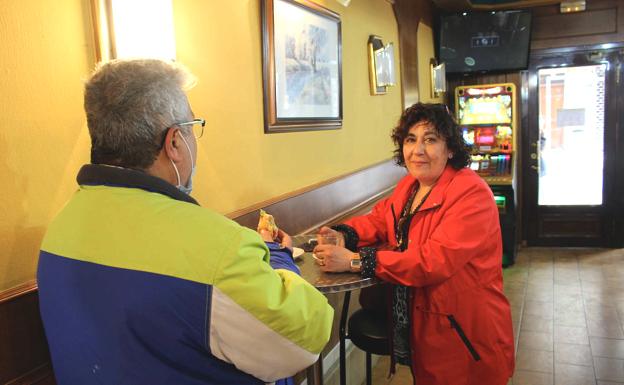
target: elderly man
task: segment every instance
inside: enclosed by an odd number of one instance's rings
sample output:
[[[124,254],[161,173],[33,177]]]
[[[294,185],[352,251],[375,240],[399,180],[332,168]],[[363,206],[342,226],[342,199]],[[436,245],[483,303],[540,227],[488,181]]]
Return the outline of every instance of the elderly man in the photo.
[[[313,363],[329,337],[333,313],[325,298],[299,276],[290,251],[292,240],[281,231],[276,242],[265,233],[266,245],[258,234],[200,206],[190,195],[197,154],[197,139],[203,132],[204,120],[194,118],[184,91],[195,83],[191,75],[179,65],[157,60],[112,61],[99,67],[86,83],[84,104],[92,143],[91,163],[82,167],[77,177],[79,189],[49,227],[42,244],[38,270],[40,308],[58,382],[64,384],[259,384],[285,378]]]

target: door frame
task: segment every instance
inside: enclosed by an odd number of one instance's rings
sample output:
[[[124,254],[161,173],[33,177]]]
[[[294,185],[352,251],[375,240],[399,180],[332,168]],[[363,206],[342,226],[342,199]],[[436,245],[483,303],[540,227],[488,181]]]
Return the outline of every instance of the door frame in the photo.
[[[624,142],[621,134],[617,136],[622,115],[617,109],[618,100],[622,100],[622,61],[624,43],[585,47],[573,47],[531,51],[529,69],[521,75],[522,121],[522,167],[522,209],[523,237],[529,246],[568,246],[617,247],[623,243],[622,229],[624,221],[620,221],[618,213],[624,213],[624,198],[618,196],[617,191],[622,191],[624,171],[618,165],[624,163],[622,152],[624,144],[615,141]],[[530,154],[535,151],[539,133],[538,122],[539,111],[538,82],[537,73],[539,69],[554,67],[563,63],[574,66],[601,64],[600,54],[610,62],[605,75],[605,93],[604,147],[603,206],[538,206],[537,201],[538,176],[536,171],[530,166],[537,166],[537,160],[531,159]],[[575,218],[580,223],[584,221],[589,224],[595,223],[599,217],[600,236],[544,236],[541,231],[542,219],[545,215],[551,218],[560,218],[563,222],[567,218]],[[619,149],[620,157],[616,158]]]

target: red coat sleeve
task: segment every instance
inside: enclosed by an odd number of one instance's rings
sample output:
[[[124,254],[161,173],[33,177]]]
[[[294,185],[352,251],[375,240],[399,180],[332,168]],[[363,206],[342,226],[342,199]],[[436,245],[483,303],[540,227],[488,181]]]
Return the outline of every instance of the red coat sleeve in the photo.
[[[387,242],[387,226],[385,217],[385,213],[390,209],[390,197],[377,203],[369,214],[362,216],[352,218],[344,223],[354,228],[359,237],[358,248]]]
[[[424,212],[415,215],[430,215],[439,216],[437,223],[432,223],[425,240],[415,245],[410,244],[405,252],[387,251],[377,251],[376,275],[383,280],[407,286],[421,287],[441,283],[454,275],[470,261],[477,258],[483,258],[485,264],[490,265],[497,254],[499,264],[502,251],[500,229],[497,210],[489,187],[484,183],[473,183],[467,188],[448,194],[441,206],[433,210],[442,210],[437,213]],[[414,236],[410,232],[410,239]],[[414,217],[414,222],[419,218]]]

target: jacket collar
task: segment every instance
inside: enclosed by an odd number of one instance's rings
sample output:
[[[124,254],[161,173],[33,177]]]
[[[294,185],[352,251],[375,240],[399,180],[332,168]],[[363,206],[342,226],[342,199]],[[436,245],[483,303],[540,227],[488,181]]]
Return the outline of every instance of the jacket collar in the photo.
[[[136,188],[165,195],[176,200],[182,201],[198,205],[197,201],[189,195],[183,193],[174,186],[162,179],[148,174],[142,171],[114,166],[98,164],[89,164],[82,166],[77,176],[77,181],[79,185],[100,185],[120,187]]]
[[[454,168],[447,164],[443,172],[434,186],[431,192],[425,201],[420,209],[420,211],[429,209],[434,208],[439,206],[443,203],[447,187],[457,173],[459,171],[454,169]],[[415,183],[419,183],[416,179],[412,177]]]

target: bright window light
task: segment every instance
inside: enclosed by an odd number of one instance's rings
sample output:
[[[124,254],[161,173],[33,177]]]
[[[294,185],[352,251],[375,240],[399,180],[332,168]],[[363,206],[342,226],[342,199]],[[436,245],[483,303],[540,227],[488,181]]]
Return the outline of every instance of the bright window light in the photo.
[[[107,15],[98,20],[108,20],[106,24],[100,22],[99,35],[100,39],[109,40],[100,42],[102,60],[118,58],[156,58],[168,60],[175,60],[175,42],[172,7],[172,0],[100,0],[98,13]]]
[[[112,0],[112,8],[114,32],[117,58],[136,57],[147,57],[165,59],[175,59],[175,48],[172,7],[171,0]]]

